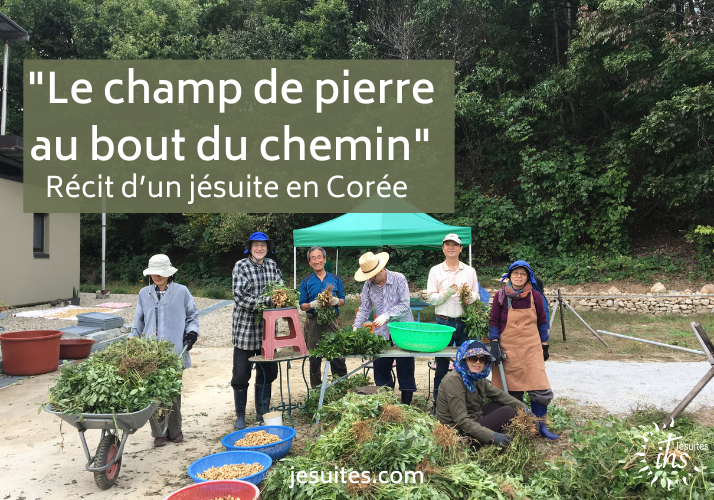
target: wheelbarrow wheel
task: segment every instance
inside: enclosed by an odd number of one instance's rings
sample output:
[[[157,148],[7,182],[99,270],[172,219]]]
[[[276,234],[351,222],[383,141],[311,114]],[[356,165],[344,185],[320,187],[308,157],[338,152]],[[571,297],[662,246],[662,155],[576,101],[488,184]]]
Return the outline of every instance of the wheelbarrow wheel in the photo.
[[[108,434],[101,440],[97,449],[96,458],[94,463],[95,467],[102,467],[108,463],[118,455],[120,441],[117,436],[113,434]],[[95,482],[100,489],[104,490],[110,488],[115,484],[119,474],[121,466],[121,456],[112,466],[101,472],[95,472],[94,475]]]

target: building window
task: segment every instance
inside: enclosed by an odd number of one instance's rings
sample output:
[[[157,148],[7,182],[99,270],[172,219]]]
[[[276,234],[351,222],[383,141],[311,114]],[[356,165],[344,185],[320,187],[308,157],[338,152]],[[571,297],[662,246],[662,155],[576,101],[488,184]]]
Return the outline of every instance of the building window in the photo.
[[[49,214],[41,214],[35,213],[33,216],[33,252],[35,258],[48,258],[49,256],[47,244],[47,233],[46,228]]]

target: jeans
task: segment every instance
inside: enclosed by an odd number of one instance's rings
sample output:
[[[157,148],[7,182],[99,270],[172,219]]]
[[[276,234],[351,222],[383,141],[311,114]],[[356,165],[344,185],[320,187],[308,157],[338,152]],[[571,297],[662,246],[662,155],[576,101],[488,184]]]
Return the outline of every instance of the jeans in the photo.
[[[460,321],[445,320],[437,316],[436,319],[436,323],[438,324],[450,326],[456,328],[452,335],[452,338],[449,346],[454,346],[459,347],[464,342],[468,340],[468,335],[465,329],[465,324]],[[436,358],[436,368],[434,378],[434,388],[433,393],[434,403],[435,405],[438,395],[438,389],[441,382],[444,377],[448,372],[449,364],[449,358]]]
[[[243,350],[234,346],[233,357],[233,364],[231,384],[235,390],[247,390],[251,376],[251,364],[249,358],[260,354],[260,350]],[[278,372],[278,364],[274,362],[267,362],[265,363],[256,363],[256,380],[256,385],[270,385],[277,378]],[[263,369],[260,369],[257,365],[261,365]]]

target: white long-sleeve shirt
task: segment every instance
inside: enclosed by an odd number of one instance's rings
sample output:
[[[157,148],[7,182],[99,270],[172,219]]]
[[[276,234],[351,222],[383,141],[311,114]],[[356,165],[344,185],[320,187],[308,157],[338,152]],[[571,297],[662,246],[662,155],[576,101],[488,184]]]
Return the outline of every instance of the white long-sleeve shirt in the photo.
[[[460,261],[457,271],[452,271],[445,262],[431,268],[428,278],[427,286],[428,302],[436,306],[436,314],[438,315],[456,318],[460,317],[463,313],[463,309],[460,301],[458,292],[446,299],[444,298],[443,293],[451,284],[455,284],[460,288],[464,283],[468,284],[474,296],[478,298],[478,280],[476,272],[474,268]]]

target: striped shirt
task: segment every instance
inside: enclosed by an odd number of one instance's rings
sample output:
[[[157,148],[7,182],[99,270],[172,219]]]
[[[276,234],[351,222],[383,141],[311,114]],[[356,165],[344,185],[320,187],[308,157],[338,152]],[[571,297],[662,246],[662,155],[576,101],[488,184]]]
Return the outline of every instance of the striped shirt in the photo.
[[[352,327],[356,329],[362,326],[369,318],[372,308],[374,308],[378,317],[384,314],[388,316],[387,322],[381,327],[375,329],[375,333],[389,340],[390,339],[388,322],[396,322],[415,321],[410,306],[410,296],[406,278],[400,273],[387,270],[387,278],[384,287],[378,285],[367,280],[364,284],[361,296],[361,304]]]
[[[235,302],[232,319],[232,342],[234,346],[241,349],[254,351],[260,349],[262,345],[263,323],[255,324],[255,307],[267,299],[260,297],[267,283],[274,281],[283,284],[283,278],[276,262],[269,258],[265,258],[262,266],[254,262],[252,258],[248,257],[236,262],[232,275],[232,283],[233,297]]]

